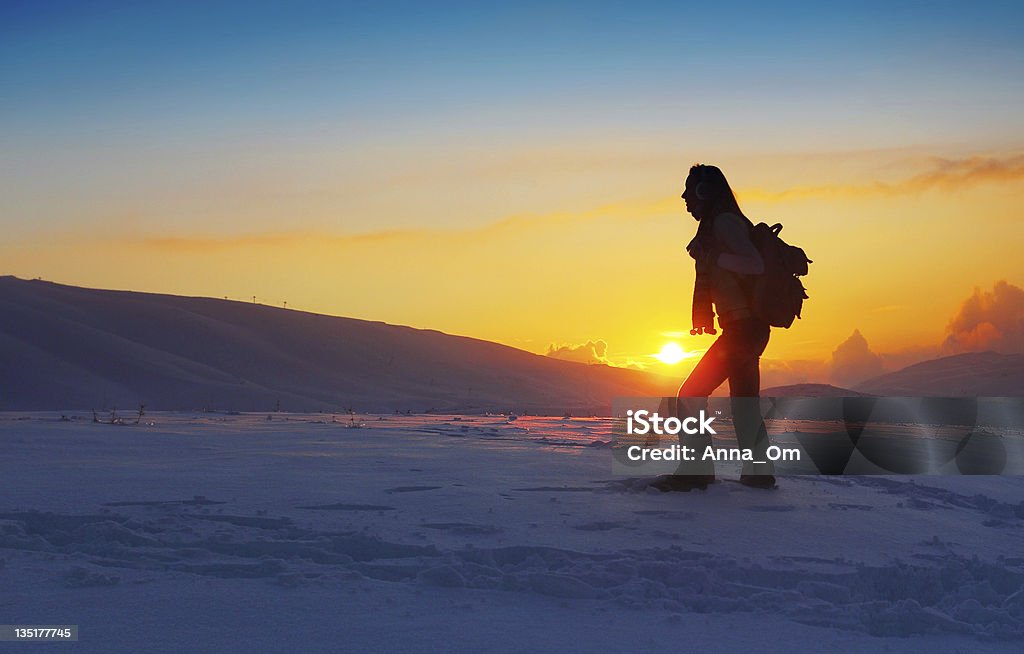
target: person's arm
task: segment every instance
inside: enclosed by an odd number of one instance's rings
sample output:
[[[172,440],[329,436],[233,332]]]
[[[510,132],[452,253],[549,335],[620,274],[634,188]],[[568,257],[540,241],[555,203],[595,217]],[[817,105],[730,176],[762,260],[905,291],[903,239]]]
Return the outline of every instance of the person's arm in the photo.
[[[721,267],[740,274],[756,275],[764,273],[764,262],[749,236],[749,227],[739,216],[729,213],[716,216],[714,226],[716,238],[723,249],[722,253],[718,256],[717,263]]]

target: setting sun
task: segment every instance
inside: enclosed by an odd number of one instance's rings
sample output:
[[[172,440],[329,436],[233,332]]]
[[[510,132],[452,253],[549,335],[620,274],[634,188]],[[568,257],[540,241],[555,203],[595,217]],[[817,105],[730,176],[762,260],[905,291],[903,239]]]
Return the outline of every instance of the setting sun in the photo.
[[[673,365],[686,358],[687,354],[676,342],[669,342],[664,345],[658,354],[654,355],[658,360],[668,365]]]

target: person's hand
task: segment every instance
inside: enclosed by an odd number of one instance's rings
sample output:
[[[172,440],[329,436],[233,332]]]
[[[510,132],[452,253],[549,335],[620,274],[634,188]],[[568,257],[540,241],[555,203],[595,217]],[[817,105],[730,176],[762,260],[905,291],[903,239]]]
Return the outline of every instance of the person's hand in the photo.
[[[716,328],[712,327],[696,327],[690,330],[690,335],[702,335],[704,334],[713,335],[717,334]]]

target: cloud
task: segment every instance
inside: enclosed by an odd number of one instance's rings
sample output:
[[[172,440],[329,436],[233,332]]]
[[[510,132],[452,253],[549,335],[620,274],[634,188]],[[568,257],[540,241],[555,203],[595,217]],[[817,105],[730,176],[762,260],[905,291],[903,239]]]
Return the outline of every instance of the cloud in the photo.
[[[663,197],[628,200],[580,210],[512,215],[486,224],[457,229],[417,228],[348,233],[313,230],[216,236],[195,234],[130,237],[126,240],[132,245],[172,252],[213,252],[244,248],[269,248],[293,245],[326,244],[335,247],[421,241],[428,239],[466,239],[470,241],[518,232],[530,232],[555,225],[577,225],[599,220],[634,220],[661,216],[681,211],[680,203],[674,193]],[[843,198],[870,195],[898,195],[938,189],[947,191],[956,190],[984,182],[1014,182],[1024,180],[1024,154],[1001,158],[978,156],[956,159],[932,158],[930,170],[903,180],[894,182],[876,181],[858,185],[835,184],[797,187],[776,191],[755,188],[736,191],[742,200],[776,202],[819,197]]]
[[[880,374],[885,370],[882,357],[871,350],[865,338],[859,330],[855,330],[848,339],[839,345],[833,352],[829,367],[831,381],[836,385],[845,386],[858,383]]]
[[[877,195],[888,196],[918,193],[931,190],[954,191],[987,182],[1018,182],[1024,180],[1024,155],[1016,155],[1002,158],[981,156],[975,156],[959,159],[931,158],[932,169],[896,182],[878,181],[855,185],[833,184],[794,187],[780,191],[774,191],[757,188],[737,191],[743,201],[776,202],[821,197],[845,198]]]
[[[473,241],[515,233],[526,233],[549,227],[579,225],[598,220],[630,221],[667,214],[678,208],[679,201],[674,196],[667,199],[626,201],[608,204],[585,210],[513,215],[482,225],[456,229],[412,228],[346,233],[313,230],[225,235],[221,236],[198,234],[137,236],[125,238],[128,245],[176,253],[206,253],[245,248],[272,248],[292,246],[325,245],[338,248],[376,243],[420,242],[431,239],[452,241],[458,239]]]
[[[564,345],[558,346],[551,344],[546,355],[558,359],[589,364],[609,364],[607,357],[608,346],[604,340],[589,340],[585,343],[578,345]]]
[[[869,378],[941,356],[972,351],[995,351],[1005,353],[1024,353],[1024,289],[1001,280],[995,283],[991,291],[976,290],[963,303],[948,325],[946,339],[941,343],[920,346],[892,352],[874,352],[861,332],[857,330],[835,349],[830,360],[823,362],[761,359],[762,387],[767,387],[801,383],[816,383],[826,379],[837,386],[852,387]],[[882,306],[879,311],[890,309]]]
[[[806,383],[821,383],[826,380],[834,385],[851,388],[869,378],[941,356],[970,351],[995,351],[1005,353],[1024,353],[1024,289],[1002,280],[995,283],[991,291],[976,290],[964,302],[947,327],[947,337],[943,343],[919,346],[891,352],[874,352],[861,332],[857,329],[833,351],[831,359],[826,361],[769,359],[761,358],[761,388]],[[898,307],[879,307],[879,311],[894,310]]]
[[[975,351],[994,351],[1004,353],[1024,353],[1024,290],[1004,280],[996,281],[991,293],[976,288],[973,293],[962,305],[947,327],[947,337],[943,344],[943,351],[948,354]]]
[[[340,246],[410,239],[431,234],[430,230],[383,230],[372,232],[345,234],[307,231],[283,232],[221,236],[197,235],[155,236],[129,238],[132,244],[151,249],[173,252],[218,252],[226,250],[249,248],[275,248],[315,243]]]

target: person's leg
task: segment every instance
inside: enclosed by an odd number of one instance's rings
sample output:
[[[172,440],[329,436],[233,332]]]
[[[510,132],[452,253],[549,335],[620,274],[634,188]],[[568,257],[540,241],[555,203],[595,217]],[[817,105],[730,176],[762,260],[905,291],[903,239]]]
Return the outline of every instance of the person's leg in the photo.
[[[680,401],[679,410],[686,415],[696,415],[701,409],[706,410],[707,404],[707,397],[713,392],[729,377],[731,352],[735,349],[731,335],[725,332],[711,345],[680,387],[677,393],[677,397]]]
[[[677,391],[676,405],[672,414],[681,419],[690,416],[697,416],[701,410],[707,411],[707,397],[727,379],[729,372],[730,337],[725,332],[713,343]],[[703,477],[710,481],[715,473],[713,461],[700,459],[708,446],[712,445],[711,435],[698,434],[688,435],[681,432],[678,436],[680,445],[689,448],[694,456],[694,460],[681,462],[675,474]]]
[[[774,475],[774,464],[767,459],[767,449],[770,443],[760,411],[759,399],[760,389],[759,360],[767,344],[770,329],[767,325],[747,324],[741,331],[743,336],[738,339],[735,358],[729,375],[730,393],[734,427],[739,447],[751,450],[754,460],[762,463],[744,462],[742,475]]]
[[[677,394],[678,397],[706,398],[728,378],[728,364],[731,336],[724,332],[709,348],[680,387]]]

